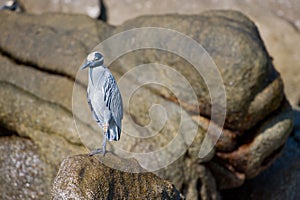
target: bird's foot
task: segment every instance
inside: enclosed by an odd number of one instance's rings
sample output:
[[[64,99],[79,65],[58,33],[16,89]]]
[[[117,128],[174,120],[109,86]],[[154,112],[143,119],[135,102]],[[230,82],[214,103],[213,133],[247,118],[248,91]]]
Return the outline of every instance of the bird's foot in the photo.
[[[106,135],[104,135],[104,137],[102,145],[102,150],[101,148],[97,148],[97,149],[90,152],[89,155],[89,156],[93,156],[93,155],[102,153],[104,157],[106,153]]]
[[[96,150],[92,150],[89,154],[89,156],[92,156],[97,154],[101,154],[102,153],[104,157],[106,153],[106,150],[105,149],[97,148]]]

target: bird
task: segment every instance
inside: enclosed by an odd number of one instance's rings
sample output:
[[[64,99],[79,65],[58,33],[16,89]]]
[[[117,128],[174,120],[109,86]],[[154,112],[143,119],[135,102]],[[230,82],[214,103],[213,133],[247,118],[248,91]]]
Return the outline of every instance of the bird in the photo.
[[[2,6],[0,6],[0,10],[9,10],[14,11],[18,8],[18,4],[17,1],[13,0],[12,0],[5,2],[6,3]]]
[[[115,79],[110,71],[104,64],[104,58],[102,54],[98,51],[94,51],[88,55],[84,63],[80,68],[82,70],[89,68],[88,76],[87,97],[87,101],[90,109],[92,113],[93,118],[97,123],[103,131],[104,137],[102,144],[102,149],[100,148],[94,150],[89,153],[90,156],[101,153],[106,154],[106,140],[113,141],[117,141],[120,139],[122,126],[123,112],[123,104],[121,94]]]

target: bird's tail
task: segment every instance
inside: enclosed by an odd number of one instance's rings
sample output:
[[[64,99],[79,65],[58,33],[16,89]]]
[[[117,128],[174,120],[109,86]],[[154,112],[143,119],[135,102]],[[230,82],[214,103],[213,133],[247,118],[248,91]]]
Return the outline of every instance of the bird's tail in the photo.
[[[109,141],[113,141],[112,140],[118,141],[120,138],[121,133],[121,129],[114,123],[110,124],[110,125],[106,136]]]

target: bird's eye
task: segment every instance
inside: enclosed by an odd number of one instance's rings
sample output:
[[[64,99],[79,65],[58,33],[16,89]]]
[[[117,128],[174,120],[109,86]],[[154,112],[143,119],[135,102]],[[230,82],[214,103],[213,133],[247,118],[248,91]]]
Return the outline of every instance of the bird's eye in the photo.
[[[94,58],[94,60],[98,60],[102,57],[101,56],[99,53],[95,53]]]

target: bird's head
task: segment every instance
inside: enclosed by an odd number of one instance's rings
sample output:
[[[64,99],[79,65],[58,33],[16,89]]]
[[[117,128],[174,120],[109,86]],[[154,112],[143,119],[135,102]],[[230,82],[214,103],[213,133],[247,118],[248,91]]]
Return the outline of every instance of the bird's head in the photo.
[[[94,67],[103,66],[104,62],[104,59],[102,54],[96,51],[91,53],[87,56],[86,62],[82,65],[80,69],[82,70],[88,67]]]

